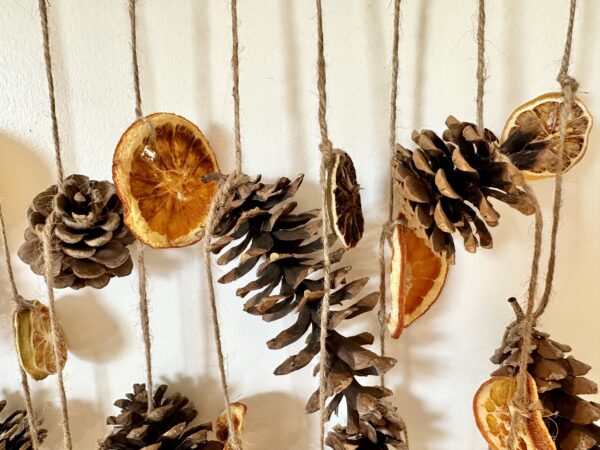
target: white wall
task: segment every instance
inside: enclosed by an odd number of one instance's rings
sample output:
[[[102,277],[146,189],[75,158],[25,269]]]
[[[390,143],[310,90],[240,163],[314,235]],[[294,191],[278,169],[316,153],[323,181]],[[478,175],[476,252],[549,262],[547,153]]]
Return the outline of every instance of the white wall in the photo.
[[[474,426],[470,404],[473,393],[493,368],[488,360],[513,314],[505,299],[525,294],[533,233],[531,220],[501,205],[502,222],[494,231],[496,249],[469,255],[460,249],[444,293],[433,309],[389,347],[399,362],[387,380],[396,393],[393,400],[408,423],[413,450],[487,449]],[[315,12],[311,0],[240,0],[242,128],[246,173],[263,173],[267,179],[304,172],[307,178],[299,197],[304,208],[316,207],[318,167],[315,72]],[[108,179],[114,146],[134,117],[129,48],[129,25],[125,0],[53,0],[50,12],[59,119],[66,172]],[[330,132],[335,145],[350,152],[358,166],[367,225],[366,239],[349,256],[358,273],[377,277],[376,243],[387,202],[390,47],[393,3],[389,0],[325,0]],[[222,0],[141,0],[139,9],[141,76],[145,112],[173,111],[198,123],[210,140],[224,171],[232,168],[232,128],[229,1]],[[29,201],[54,180],[49,113],[37,7],[35,0],[2,0],[0,7],[0,184],[13,254],[20,243]],[[71,349],[65,377],[76,449],[91,449],[105,431],[105,416],[116,411],[111,403],[144,377],[136,303],[136,277],[113,280],[105,290],[59,291],[58,309]],[[399,140],[407,146],[412,128],[426,127],[441,131],[447,114],[473,121],[475,113],[475,0],[404,0],[400,49]],[[303,404],[317,385],[308,369],[283,378],[270,373],[293,350],[269,351],[264,344],[291,320],[269,325],[244,313],[231,285],[218,290],[232,396],[249,403],[249,449],[317,449],[317,416],[304,417]],[[195,400],[203,420],[212,419],[221,408],[199,245],[183,250],[148,251],[155,374]],[[600,125],[595,126],[586,158],[566,176],[555,297],[541,325],[557,339],[571,344],[577,357],[595,366],[591,376],[600,382],[600,236]],[[492,0],[488,2],[486,126],[499,133],[513,107],[539,94],[557,89],[555,78],[562,51],[567,15],[567,0]],[[600,111],[600,1],[579,1],[571,72],[581,82],[580,96],[598,118]],[[17,364],[11,346],[8,294],[5,275],[1,270],[0,335],[0,393],[18,405]],[[44,448],[58,447],[56,380],[51,379],[33,385],[36,408],[44,412],[51,434]],[[14,257],[21,294],[29,298],[44,298],[43,282]],[[551,206],[552,180],[534,184],[547,219]],[[376,330],[374,314],[350,328]]]

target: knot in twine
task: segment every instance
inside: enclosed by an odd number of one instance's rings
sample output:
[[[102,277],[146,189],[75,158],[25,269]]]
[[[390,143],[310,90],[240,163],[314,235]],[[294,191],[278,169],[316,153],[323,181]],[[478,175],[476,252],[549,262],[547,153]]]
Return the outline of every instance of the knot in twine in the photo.
[[[334,156],[333,144],[328,139],[324,141],[318,146],[323,157],[328,161]]]
[[[567,74],[562,74],[561,72],[557,78],[557,80],[560,84],[564,92],[566,92],[568,88],[571,93],[575,93],[578,89],[579,88],[579,84],[576,79]]]

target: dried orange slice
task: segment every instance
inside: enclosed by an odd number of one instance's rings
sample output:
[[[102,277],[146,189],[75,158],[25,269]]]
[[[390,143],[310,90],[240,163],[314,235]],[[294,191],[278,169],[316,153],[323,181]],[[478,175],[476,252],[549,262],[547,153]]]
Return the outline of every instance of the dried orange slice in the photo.
[[[530,179],[550,177],[554,175],[559,150],[560,134],[560,119],[562,106],[564,101],[562,93],[547,93],[528,102],[516,109],[509,118],[504,128],[501,139],[501,149],[520,170]],[[582,101],[576,99],[569,114],[563,159],[562,171],[566,172],[581,160],[587,148],[589,136],[592,124],[592,118],[588,110]]]
[[[506,441],[510,433],[511,421],[512,399],[515,393],[517,382],[515,378],[498,376],[486,381],[478,390],[473,401],[473,408],[476,422],[480,431],[492,450],[509,450]],[[516,434],[515,448],[519,450],[556,450],[555,444],[544,422],[540,411],[535,409],[528,418],[524,418]],[[532,377],[528,375],[527,388],[530,402],[534,403],[539,401],[536,384]]]
[[[156,113],[137,121],[123,134],[116,148],[113,160],[113,178],[116,190],[123,204],[125,223],[139,240],[154,248],[183,247],[200,241],[211,201],[217,189],[215,180],[207,183],[201,179],[206,174],[218,171],[216,159],[204,135],[194,124],[182,117],[167,113]]]
[[[17,349],[21,365],[26,372],[35,380],[39,381],[57,372],[49,312],[48,308],[40,302],[36,300],[27,302],[29,307],[15,314],[13,324],[15,328]],[[63,332],[59,325],[59,341],[61,368],[63,368],[67,358],[67,347]]]
[[[348,154],[341,150],[335,150],[333,165],[328,176],[327,191],[328,209],[330,225],[342,244],[347,249],[355,247],[362,237],[364,230],[364,219],[362,211],[360,188],[357,179],[356,171],[352,160]]]
[[[398,224],[394,230],[392,238],[392,256],[390,282],[391,299],[390,312],[387,321],[387,325],[392,337],[398,338],[403,329],[411,324],[425,313],[438,298],[446,281],[449,265],[445,255],[438,255],[429,247],[427,240],[421,237],[413,230],[402,224]]]
[[[237,402],[230,404],[230,409],[233,425],[239,437],[243,431],[245,418],[247,411],[247,405]],[[219,416],[216,422],[215,431],[216,439],[225,444],[224,450],[228,450],[230,447],[228,442],[229,438],[229,430],[226,409]]]

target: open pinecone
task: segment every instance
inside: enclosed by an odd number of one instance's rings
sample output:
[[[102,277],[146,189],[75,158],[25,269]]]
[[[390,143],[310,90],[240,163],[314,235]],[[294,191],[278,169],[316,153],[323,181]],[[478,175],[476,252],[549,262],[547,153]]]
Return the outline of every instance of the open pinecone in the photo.
[[[81,175],[71,175],[65,179],[60,189],[55,184],[36,196],[27,212],[29,225],[25,232],[25,241],[19,249],[18,255],[37,275],[44,275],[43,240],[43,230],[49,216],[54,212],[55,225],[52,238],[53,287],[79,289],[86,286],[101,288],[107,285],[111,278],[125,276],[131,273],[133,265],[127,246],[134,241],[134,237],[124,223],[122,206],[112,184],[107,181],[90,181],[88,177]]]
[[[230,196],[218,210],[219,222],[214,231],[215,240],[210,243],[212,252],[220,255],[216,263],[223,265],[236,261],[237,265],[218,280],[222,283],[232,283],[256,268],[255,279],[236,290],[239,297],[251,295],[245,303],[244,309],[268,322],[280,319],[291,313],[296,314],[296,322],[267,343],[269,349],[281,349],[294,343],[306,335],[306,345],[299,353],[289,357],[274,370],[276,375],[288,374],[308,365],[319,354],[320,324],[320,304],[323,298],[321,220],[318,210],[295,213],[297,203],[290,200],[302,183],[303,177],[299,176],[294,180],[279,178],[274,184],[266,184],[244,175]],[[331,290],[330,303],[332,307],[327,338],[328,357],[330,365],[327,390],[329,416],[336,411],[342,400],[346,400],[348,423],[330,436],[329,443],[337,450],[341,448],[339,442],[361,442],[361,449],[383,449],[387,443],[394,448],[403,448],[403,425],[396,415],[395,409],[382,399],[392,394],[387,388],[362,386],[355,378],[359,376],[378,375],[386,372],[396,363],[394,359],[379,356],[364,347],[373,343],[374,338],[369,332],[347,337],[334,330],[341,322],[372,310],[378,303],[379,293],[375,292],[355,300],[369,278],[345,281],[351,268],[338,265],[344,253],[343,247],[332,252]],[[319,410],[319,391],[311,396],[306,408],[309,413]],[[330,241],[333,245],[337,240],[332,234]]]
[[[153,396],[154,409],[148,414],[147,392],[144,384],[134,384],[132,393],[127,394],[125,399],[116,400],[115,405],[121,409],[121,413],[117,416],[109,416],[106,423],[112,426],[113,430],[109,436],[99,442],[99,450],[220,450],[224,449],[224,444],[218,441],[208,440],[208,432],[212,431],[212,423],[207,423],[190,427],[190,423],[196,418],[197,411],[192,403],[185,397],[178,393],[165,397],[167,385],[160,385]]]
[[[584,377],[592,367],[566,354],[571,351],[571,347],[557,342],[549,338],[549,334],[534,329],[528,371],[537,384],[539,398],[546,412],[544,421],[559,450],[587,450],[600,448],[600,427],[594,424],[600,417],[600,404],[583,399],[579,395],[598,394],[598,384]],[[517,306],[518,319],[512,327],[508,329],[503,343],[490,360],[494,363],[502,366],[491,375],[506,376],[515,376],[518,371],[518,363],[522,340],[521,332],[523,317]],[[516,306],[516,299],[509,299]]]
[[[0,421],[0,450],[31,450],[32,444],[26,412],[21,410],[17,410],[8,416],[4,421]],[[41,444],[47,436],[47,430],[43,429],[38,429],[38,439]],[[6,408],[7,402],[3,400],[0,403],[0,414]]]
[[[488,199],[493,198],[505,203],[527,215],[533,214],[535,210],[533,200],[523,188],[524,179],[519,170],[498,151],[498,140],[492,132],[486,129],[482,137],[473,124],[459,121],[451,115],[446,121],[447,128],[441,138],[430,129],[413,133],[413,140],[418,146],[413,152],[398,145],[394,161],[394,176],[401,201],[401,211],[409,226],[427,238],[433,250],[439,254],[445,254],[450,261],[454,260],[455,249],[452,234],[457,231],[461,234],[466,250],[474,253],[478,246],[491,249],[493,242],[488,226],[493,227],[498,224],[500,216]]]

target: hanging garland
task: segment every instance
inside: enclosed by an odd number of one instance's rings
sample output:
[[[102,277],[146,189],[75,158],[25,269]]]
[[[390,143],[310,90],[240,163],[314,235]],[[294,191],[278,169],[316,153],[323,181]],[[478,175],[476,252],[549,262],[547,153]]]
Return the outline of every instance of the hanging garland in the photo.
[[[13,325],[12,329],[15,349],[18,358],[21,389],[25,403],[25,411],[16,411],[9,415],[5,420],[0,422],[0,448],[11,449],[24,449],[29,447],[33,450],[38,450],[41,444],[46,438],[47,430],[38,428],[38,424],[35,416],[27,373],[23,368],[25,364],[34,362],[35,358],[24,358],[26,353],[21,348],[34,341],[29,334],[24,333],[25,326],[31,331],[32,311],[40,310],[39,302],[31,302],[24,299],[19,295],[14,276],[1,202],[0,204],[0,241],[5,260],[5,264],[9,286],[11,291],[11,300]],[[6,400],[1,400],[0,405],[0,414],[6,407]],[[47,307],[42,316],[48,320]],[[36,329],[44,328],[49,329],[46,321],[44,326]]]
[[[555,186],[550,250],[544,291],[536,308],[535,304],[542,235],[541,215],[538,215],[531,279],[526,311],[522,311],[515,298],[509,299],[517,318],[507,329],[501,346],[492,357],[492,362],[501,365],[481,387],[474,398],[474,408],[477,424],[484,437],[494,449],[536,448],[570,450],[585,450],[595,448],[600,442],[600,427],[594,424],[600,417],[600,407],[595,403],[587,401],[579,396],[599,393],[596,383],[584,377],[591,367],[567,354],[571,348],[550,339],[548,334],[536,330],[536,323],[548,306],[555,272],[558,228],[562,198],[562,172],[577,162],[585,151],[591,119],[584,105],[574,97],[578,83],[568,75],[577,0],[571,0],[566,42],[561,67],[557,79],[562,88],[562,95],[545,95],[517,110],[507,124],[507,142],[512,140],[520,143],[520,148],[510,155],[529,176],[537,177],[555,174]],[[525,139],[514,139],[520,128],[526,129]]]

